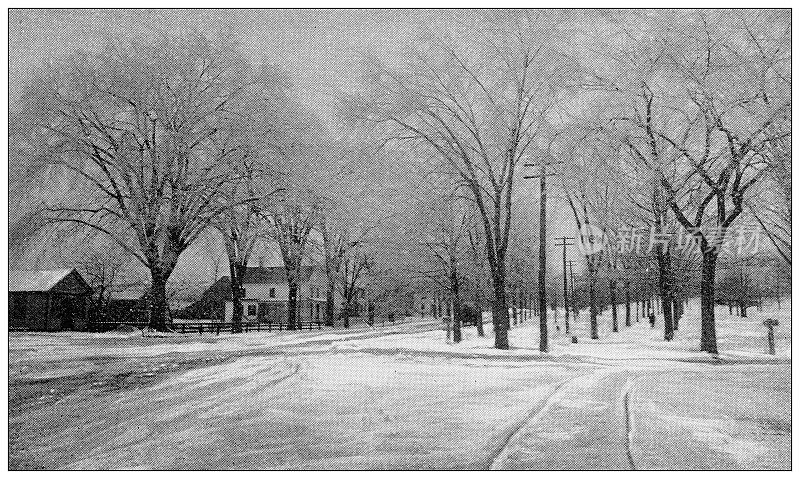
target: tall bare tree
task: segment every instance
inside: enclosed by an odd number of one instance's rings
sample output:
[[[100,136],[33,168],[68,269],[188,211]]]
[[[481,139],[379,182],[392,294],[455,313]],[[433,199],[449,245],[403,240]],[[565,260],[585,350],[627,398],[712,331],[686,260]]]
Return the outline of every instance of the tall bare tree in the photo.
[[[195,33],[172,35],[109,44],[99,53],[79,52],[47,63],[24,92],[25,118],[30,129],[43,137],[36,155],[59,166],[73,182],[69,197],[56,199],[44,206],[51,221],[76,223],[108,235],[149,270],[151,278],[150,326],[161,331],[168,328],[168,310],[165,286],[183,251],[194,242],[223,208],[218,200],[223,186],[234,179],[229,165],[252,155],[249,116],[243,113],[253,98],[252,94],[266,79],[265,72],[251,67],[232,40],[222,36],[211,39]]]
[[[297,329],[297,323],[299,284],[302,279],[303,267],[312,264],[311,252],[312,233],[320,222],[320,201],[314,192],[305,187],[293,185],[280,192],[267,208],[265,212],[271,239],[277,244],[284,267],[288,285],[288,308],[287,329],[292,330]]]
[[[269,236],[270,231],[264,210],[264,206],[272,195],[280,191],[270,186],[270,180],[263,166],[255,162],[246,162],[233,168],[242,170],[237,173],[238,180],[227,185],[221,199],[226,206],[212,223],[222,236],[228,261],[230,280],[232,307],[232,333],[240,333],[242,329],[243,307],[242,300],[244,295],[243,280],[252,254],[257,247],[262,246]]]
[[[250,129],[251,139],[249,143],[253,153],[229,165],[234,174],[232,180],[221,188],[220,202],[223,207],[218,216],[212,223],[222,236],[230,270],[233,333],[241,332],[243,290],[242,281],[253,251],[267,240],[270,232],[265,206],[271,204],[272,197],[281,191],[281,177],[285,167],[282,160],[295,155],[297,150],[305,147],[303,139],[309,119],[304,110],[291,96],[290,86],[283,73],[271,67],[264,66],[265,71],[271,70],[271,82],[262,84],[257,96],[249,106]]]
[[[694,237],[703,253],[701,291],[701,351],[717,354],[717,346],[714,316],[714,284],[717,260],[728,231],[742,213],[754,186],[763,181],[769,170],[771,145],[790,136],[790,130],[779,126],[789,124],[791,103],[790,30],[787,11],[676,11],[657,18],[637,16],[638,22],[624,21],[614,41],[615,46],[607,56],[611,71],[606,85],[616,109],[607,104],[611,125],[621,133],[621,141],[633,155],[653,172],[663,189],[667,204],[683,228]]]
[[[575,72],[573,63],[557,51],[549,19],[533,14],[521,14],[512,18],[500,17],[476,22],[469,35],[473,40],[455,43],[430,33],[420,40],[407,65],[398,69],[389,68],[375,61],[365,76],[363,91],[346,98],[345,108],[353,117],[381,128],[388,137],[412,143],[438,157],[451,173],[473,196],[482,224],[488,262],[493,284],[492,307],[496,348],[507,349],[509,324],[506,285],[506,257],[513,215],[512,204],[516,174],[551,110],[569,85],[567,81]]]
[[[461,342],[462,334],[463,273],[461,267],[467,254],[466,244],[467,234],[472,223],[471,204],[467,204],[458,194],[458,187],[454,187],[451,182],[436,182],[414,210],[418,213],[415,227],[421,255],[428,260],[420,264],[423,269],[419,273],[429,280],[437,283],[442,291],[448,294],[452,306],[453,342]]]

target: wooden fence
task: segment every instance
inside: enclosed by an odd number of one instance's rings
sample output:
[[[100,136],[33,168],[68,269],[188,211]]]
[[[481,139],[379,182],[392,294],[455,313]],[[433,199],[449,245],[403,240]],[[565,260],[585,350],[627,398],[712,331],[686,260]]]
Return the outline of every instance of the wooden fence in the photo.
[[[188,322],[177,322],[172,324],[171,329],[176,332],[183,334],[199,334],[201,335],[205,333],[218,335],[223,332],[231,333],[233,329],[233,323],[229,322],[197,321],[192,321]],[[282,331],[287,329],[288,324],[279,322],[241,322],[242,332],[261,331]],[[121,326],[126,325],[132,326],[142,329],[147,328],[147,323],[129,322],[107,322],[94,322],[89,324],[88,329],[91,332],[106,332],[111,331]],[[310,330],[314,329],[321,330],[323,323],[320,321],[298,321],[296,324],[296,330]]]
[[[187,321],[173,322],[171,329],[175,332],[183,334],[211,334],[232,333],[233,324],[229,322],[213,321],[209,319],[196,319]],[[149,324],[145,321],[90,321],[87,326],[88,332],[109,332],[121,326],[132,326],[144,330]],[[288,330],[288,324],[284,322],[241,322],[242,332],[269,331],[283,331]],[[374,327],[383,327],[405,322],[406,318],[395,320],[395,318],[375,318],[372,324],[365,320],[357,317],[351,319],[351,328],[360,323]],[[321,330],[324,325],[324,321],[297,321],[295,330],[299,331],[306,330]],[[335,329],[343,328],[341,324],[336,324]]]

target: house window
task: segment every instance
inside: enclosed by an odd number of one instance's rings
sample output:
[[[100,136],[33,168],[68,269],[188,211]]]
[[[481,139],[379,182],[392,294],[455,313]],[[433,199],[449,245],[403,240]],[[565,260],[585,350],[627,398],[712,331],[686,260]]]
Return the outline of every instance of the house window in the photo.
[[[247,315],[250,316],[255,316],[256,314],[257,309],[256,305],[252,304],[250,304],[249,306],[248,304]]]
[[[270,288],[269,291],[269,297],[271,298],[275,298],[275,288]]]

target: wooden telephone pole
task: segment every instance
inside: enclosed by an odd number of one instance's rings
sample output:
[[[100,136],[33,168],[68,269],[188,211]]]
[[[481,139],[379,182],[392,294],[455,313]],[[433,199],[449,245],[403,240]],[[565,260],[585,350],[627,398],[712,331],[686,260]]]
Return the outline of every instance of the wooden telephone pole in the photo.
[[[577,322],[577,315],[578,315],[575,298],[574,274],[573,267],[578,263],[573,260],[568,260],[567,264],[569,268],[570,282],[570,298],[571,306],[573,313],[573,321]]]
[[[540,178],[540,221],[539,244],[539,282],[538,286],[539,292],[540,348],[540,352],[548,352],[547,310],[546,295],[546,198],[546,177],[555,175],[555,173],[547,171],[547,167],[556,164],[563,163],[563,161],[548,161],[548,156],[542,155],[538,164],[526,163],[526,167],[539,166],[539,173],[534,175],[524,176],[525,179]]]
[[[562,246],[563,280],[563,292],[565,319],[565,334],[569,334],[569,319],[568,296],[567,262],[566,255],[566,247],[574,244],[575,237],[557,237],[556,240],[555,246]]]

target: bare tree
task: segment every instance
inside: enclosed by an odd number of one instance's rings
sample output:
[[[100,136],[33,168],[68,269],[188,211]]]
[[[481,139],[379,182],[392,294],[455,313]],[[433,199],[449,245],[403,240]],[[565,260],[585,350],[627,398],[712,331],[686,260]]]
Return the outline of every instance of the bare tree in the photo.
[[[415,227],[420,242],[421,254],[429,260],[421,264],[425,269],[419,273],[439,285],[442,291],[447,292],[452,304],[453,340],[456,344],[461,341],[462,310],[463,296],[462,286],[463,280],[460,268],[466,254],[465,241],[473,213],[465,202],[457,195],[459,189],[445,183],[432,185],[432,190],[416,209],[418,213],[418,220]]]
[[[369,254],[360,249],[352,249],[343,257],[339,272],[339,276],[337,280],[337,286],[343,299],[343,307],[341,313],[344,327],[348,329],[350,325],[349,321],[356,311],[357,301],[364,290],[364,280],[373,265],[373,261]]]
[[[92,311],[100,316],[104,315],[105,308],[114,293],[119,291],[125,277],[125,268],[131,261],[131,257],[112,250],[89,251],[76,260],[78,270],[85,279],[94,292],[91,300]]]
[[[76,223],[106,234],[151,271],[151,326],[158,330],[168,329],[168,310],[165,286],[182,253],[224,208],[218,200],[223,186],[233,179],[229,165],[252,155],[249,117],[243,113],[268,75],[252,68],[233,42],[224,37],[209,39],[197,33],[110,44],[100,53],[79,52],[47,64],[26,89],[24,97],[27,120],[33,132],[44,132],[39,153],[72,177],[71,196],[44,206],[51,221]]]
[[[512,203],[516,174],[539,132],[547,114],[557,102],[561,92],[568,87],[564,79],[574,74],[573,64],[555,50],[552,33],[545,26],[548,19],[521,15],[512,19],[495,18],[469,32],[473,39],[464,49],[431,33],[420,40],[411,60],[403,69],[390,69],[375,61],[365,81],[365,92],[347,97],[345,108],[351,116],[383,129],[389,138],[413,143],[435,155],[448,167],[451,173],[473,196],[482,224],[488,262],[493,284],[493,317],[496,348],[507,349],[509,320],[506,287],[506,255],[513,216]]]
[[[776,134],[778,138],[766,145],[769,161],[769,173],[764,184],[751,200],[747,201],[748,211],[756,220],[782,259],[791,267],[792,186],[791,169],[791,138]],[[790,129],[790,124],[781,126]]]
[[[310,191],[304,188],[296,187],[289,187],[287,191],[282,191],[265,212],[270,233],[270,237],[278,246],[285,270],[288,286],[288,310],[287,329],[294,330],[297,326],[298,289],[303,267],[311,262],[310,253],[312,248],[310,246],[311,234],[319,223],[320,207],[318,198]]]
[[[617,48],[608,57],[617,69],[614,80],[606,84],[619,109],[611,113],[611,125],[621,133],[621,141],[639,161],[648,166],[661,184],[667,204],[680,224],[695,238],[703,253],[701,291],[701,351],[717,354],[714,314],[714,283],[717,260],[728,231],[739,217],[754,186],[763,180],[769,171],[771,146],[790,135],[790,129],[776,127],[790,122],[790,33],[787,11],[739,11],[673,11],[666,17],[630,22],[620,32],[616,45],[629,52],[620,56]]]
[[[228,184],[222,197],[227,207],[221,211],[212,224],[221,234],[227,256],[230,275],[231,297],[233,307],[232,316],[232,333],[238,333],[242,331],[243,306],[242,301],[244,293],[243,282],[248,263],[255,248],[263,244],[271,231],[263,213],[263,204],[279,190],[269,191],[270,187],[264,184],[268,180],[264,178],[265,174],[261,167],[250,161],[234,167],[242,169],[236,174],[241,180]]]
[[[597,218],[593,216],[592,198],[595,193],[596,183],[583,181],[583,177],[602,178],[607,172],[597,149],[587,145],[580,140],[573,141],[563,139],[565,165],[561,172],[562,185],[567,203],[573,216],[577,230],[577,244],[587,263],[587,279],[590,320],[590,337],[598,340],[598,312],[597,285],[599,270],[604,263],[607,250],[601,242],[603,230],[602,225]]]
[[[471,287],[473,292],[475,313],[476,313],[476,327],[479,338],[484,336],[483,320],[482,315],[485,295],[484,291],[491,286],[485,278],[486,274],[486,261],[484,253],[483,255],[484,247],[480,244],[481,236],[477,226],[473,222],[468,226],[467,235],[469,241],[471,281]]]

